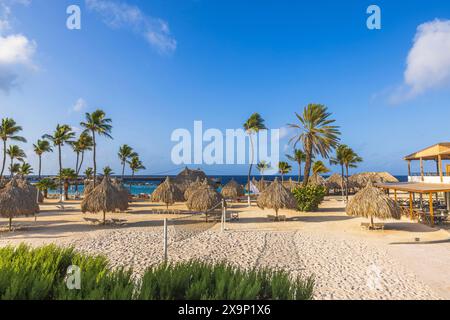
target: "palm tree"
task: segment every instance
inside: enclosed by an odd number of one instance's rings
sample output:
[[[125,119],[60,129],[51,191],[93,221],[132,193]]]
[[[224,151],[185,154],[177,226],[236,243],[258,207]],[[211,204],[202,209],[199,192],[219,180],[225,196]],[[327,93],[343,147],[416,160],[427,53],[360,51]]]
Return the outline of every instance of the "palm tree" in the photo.
[[[71,145],[73,150],[76,154],[76,165],[75,169],[77,177],[78,178],[82,166],[84,161],[84,156],[86,151],[91,151],[93,146],[93,140],[91,136],[87,133],[83,132],[76,141],[72,142]],[[78,182],[75,186],[75,192],[78,193]],[[81,156],[81,162],[80,159],[80,154]]]
[[[248,205],[251,206],[250,189],[250,188],[251,180],[250,182],[251,175],[254,159],[254,155],[253,134],[257,134],[259,131],[263,130],[267,130],[267,129],[264,123],[264,119],[261,117],[259,113],[255,113],[250,116],[250,117],[245,123],[243,126],[245,131],[249,135],[251,147],[251,153],[250,166],[248,174],[248,182],[247,186],[248,198]]]
[[[339,165],[341,169],[341,180],[342,178],[341,187],[342,199],[344,199],[346,187],[345,188],[344,176],[345,160],[348,155],[350,149],[347,145],[343,144],[340,144],[336,149],[335,151],[336,153],[334,157],[330,159],[330,164],[333,165]]]
[[[143,164],[141,160],[140,160],[138,156],[136,156],[132,158],[131,159],[129,162],[130,169],[132,170],[132,175],[134,178],[135,173],[139,171],[140,170],[145,170],[146,168]]]
[[[94,189],[96,185],[96,175],[97,171],[96,156],[96,133],[100,136],[105,136],[112,139],[111,133],[112,127],[110,124],[112,121],[111,119],[107,118],[105,112],[101,110],[97,110],[92,113],[86,113],[86,118],[85,122],[81,122],[80,125],[85,128],[85,132],[90,132],[93,140],[93,161]]]
[[[313,165],[312,170],[314,174],[325,174],[331,171],[325,166],[325,164],[321,161],[315,161]]]
[[[43,136],[43,139],[47,139],[51,141],[54,146],[58,148],[59,170],[59,176],[61,176],[63,168],[62,167],[62,147],[66,143],[72,144],[73,140],[71,140],[75,137],[75,133],[71,130],[73,129],[68,125],[60,125],[58,124],[55,131],[54,131],[53,135],[47,134]],[[59,182],[59,186],[60,196],[62,200],[63,190],[62,181],[60,178]]]
[[[122,168],[122,173],[121,178],[123,182],[125,170],[125,166],[129,160],[139,155],[137,153],[133,151],[133,148],[125,144],[119,148],[118,156],[121,162]]]
[[[278,170],[281,175],[282,179],[282,182],[284,182],[284,175],[290,173],[292,169],[291,165],[290,165],[286,162],[279,162],[278,166]]]
[[[24,161],[20,167],[18,172],[20,175],[24,177],[29,175],[33,173],[33,169],[29,163],[25,163]]]
[[[26,157],[26,155],[25,153],[19,146],[15,145],[10,145],[6,152],[10,159],[10,165],[11,177],[17,172],[13,172],[13,169],[16,168],[17,170],[17,167],[14,167],[14,158],[21,162],[23,162]]]
[[[331,150],[338,144],[340,132],[338,126],[332,125],[336,120],[330,119],[331,113],[329,113],[324,105],[316,104],[310,104],[304,108],[302,115],[296,114],[299,124],[290,124],[289,127],[301,130],[299,134],[295,136],[290,140],[294,143],[294,148],[298,143],[302,143],[306,156],[305,163],[304,182],[305,187],[308,183],[311,169],[312,159],[314,155],[320,155],[324,158],[327,159]]]
[[[65,168],[60,171],[60,175],[58,177],[61,185],[62,180],[64,183],[64,195],[67,200],[68,198],[68,193],[70,185],[70,181],[76,179],[77,177],[76,171],[73,169],[69,168]]]
[[[271,168],[270,164],[263,160],[257,164],[257,169],[263,177],[265,171],[270,169]]]
[[[21,167],[20,163],[14,163],[13,165],[9,167],[10,172],[11,176],[12,176],[19,173],[20,171],[20,167]]]
[[[50,142],[47,140],[38,140],[36,144],[33,144],[34,150],[39,159],[39,164],[38,175],[39,181],[41,178],[41,169],[42,155],[47,152],[53,152],[53,150],[50,145]]]
[[[93,176],[93,169],[91,167],[87,167],[84,173],[84,174],[88,180],[91,180]]]
[[[301,150],[299,149],[295,149],[293,155],[286,155],[287,158],[291,161],[298,163],[299,171],[299,175],[298,180],[299,184],[301,182],[302,170],[302,163],[305,162],[306,158],[306,154]]]
[[[356,168],[358,164],[362,162],[363,161],[362,157],[361,157],[354,152],[353,149],[349,148],[348,152],[344,160],[344,165],[346,169],[346,199],[348,202],[348,197],[349,193],[348,189],[349,181],[349,168]]]
[[[48,178],[44,178],[37,183],[36,186],[39,190],[43,192],[44,198],[47,198],[48,196],[48,192],[49,190],[53,190],[57,188],[57,186],[54,180]]]
[[[17,125],[13,119],[9,118],[3,118],[0,127],[0,137],[3,142],[3,158],[2,167],[0,175],[0,181],[3,177],[6,162],[7,148],[7,141],[9,140],[21,142],[26,142],[25,138],[17,135],[21,130],[22,132],[22,127]]]
[[[114,173],[111,167],[107,166],[104,168],[103,169],[103,175],[106,177],[108,177],[112,175],[113,173],[114,175]]]

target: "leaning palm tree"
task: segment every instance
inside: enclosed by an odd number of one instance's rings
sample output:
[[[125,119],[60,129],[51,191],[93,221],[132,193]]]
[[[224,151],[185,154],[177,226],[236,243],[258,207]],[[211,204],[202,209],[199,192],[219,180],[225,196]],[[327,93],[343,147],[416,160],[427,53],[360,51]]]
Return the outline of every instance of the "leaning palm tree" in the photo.
[[[129,162],[130,169],[132,170],[132,176],[134,177],[137,172],[141,170],[145,170],[146,168],[143,164],[141,160],[140,160],[138,156],[134,156]]]
[[[42,139],[47,139],[51,141],[54,146],[58,148],[59,170],[59,175],[61,175],[63,167],[62,164],[62,147],[67,143],[72,144],[75,134],[72,129],[69,125],[60,125],[58,124],[55,131],[52,135],[48,134],[44,135]],[[63,191],[63,187],[61,179],[60,179],[59,183],[60,199],[62,199]]]
[[[278,171],[280,174],[282,178],[282,182],[284,182],[284,175],[285,175],[291,172],[292,168],[287,162],[279,162],[278,167]]]
[[[251,206],[250,189],[251,191],[251,183],[250,179],[254,160],[254,151],[253,138],[253,134],[257,134],[260,130],[267,130],[267,129],[264,123],[264,119],[260,115],[259,113],[253,113],[243,126],[250,139],[251,149],[250,151],[251,153],[250,165],[248,175],[247,191],[248,193],[248,205]]]
[[[299,184],[301,182],[302,170],[302,163],[305,162],[306,158],[306,154],[301,150],[299,149],[295,149],[293,155],[286,155],[287,158],[291,161],[298,163],[299,173],[298,180]]]
[[[314,162],[312,170],[313,172],[313,174],[325,174],[330,172],[330,171],[325,165],[322,161],[318,161]]]
[[[7,142],[8,140],[20,142],[26,142],[26,139],[22,137],[17,135],[21,130],[22,132],[22,127],[17,125],[13,119],[9,118],[3,118],[1,122],[0,129],[0,137],[3,142],[3,157],[2,168],[0,174],[0,181],[3,177],[6,161]]]
[[[290,142],[294,142],[294,147],[296,147],[298,143],[302,144],[306,156],[304,178],[304,185],[306,186],[309,180],[313,156],[316,155],[320,155],[324,158],[327,159],[331,150],[338,144],[340,132],[339,127],[332,124],[336,121],[330,118],[331,114],[324,105],[316,104],[309,104],[303,111],[302,115],[295,113],[299,123],[295,124],[290,124],[289,126],[300,131],[297,135],[292,138]]]
[[[11,177],[13,176],[14,172],[13,173],[14,164],[14,160],[16,159],[21,162],[23,162],[26,157],[26,155],[25,153],[19,146],[15,145],[10,145],[6,152],[10,159],[10,165]],[[20,171],[20,166],[19,169]]]
[[[83,132],[90,132],[93,140],[93,161],[94,189],[96,185],[97,164],[96,166],[96,133],[100,136],[105,136],[112,139],[112,136],[110,135],[112,128],[111,124],[112,120],[106,117],[105,112],[101,110],[97,110],[92,113],[86,113],[86,117],[85,121],[79,124],[86,130]]]
[[[126,145],[122,145],[119,149],[118,156],[121,162],[122,167],[122,171],[121,178],[123,182],[125,171],[125,167],[129,160],[130,160],[134,157],[137,157],[138,155],[137,153],[133,151],[133,148],[125,144]]]
[[[39,139],[36,144],[33,144],[34,151],[38,157],[39,161],[38,172],[38,178],[40,181],[41,177],[41,173],[42,155],[45,153],[53,152],[53,150],[50,145],[50,142],[47,140],[41,140]]]
[[[13,176],[19,173],[20,171],[21,164],[19,163],[14,163],[13,165],[9,167],[11,177],[12,176]]]

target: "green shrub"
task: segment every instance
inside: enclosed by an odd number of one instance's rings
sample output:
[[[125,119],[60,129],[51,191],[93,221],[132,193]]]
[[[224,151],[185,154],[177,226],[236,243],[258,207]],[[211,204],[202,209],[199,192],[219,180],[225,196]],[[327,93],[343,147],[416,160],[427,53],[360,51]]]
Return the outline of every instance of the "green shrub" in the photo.
[[[34,249],[22,245],[16,248],[0,248],[0,300],[14,299],[27,300],[127,300],[135,299],[140,300],[272,300],[280,299],[287,300],[300,300],[313,299],[314,279],[292,278],[285,272],[266,269],[245,271],[226,264],[211,264],[195,261],[173,264],[162,264],[149,268],[141,279],[133,281],[131,270],[117,269],[109,269],[107,258],[100,256],[89,256],[80,254],[71,249],[66,249],[50,246]],[[66,286],[67,267],[75,265],[81,268],[81,290],[69,290]]]
[[[293,190],[293,194],[297,201],[298,211],[309,212],[317,211],[326,194],[326,188],[322,186],[317,186],[309,185],[305,187],[304,186],[298,187]]]

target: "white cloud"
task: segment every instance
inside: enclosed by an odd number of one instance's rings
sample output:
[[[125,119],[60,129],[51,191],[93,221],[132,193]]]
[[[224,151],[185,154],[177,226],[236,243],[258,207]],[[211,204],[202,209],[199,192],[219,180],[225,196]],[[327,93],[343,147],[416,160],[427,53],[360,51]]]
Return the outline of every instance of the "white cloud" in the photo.
[[[140,8],[128,4],[124,2],[109,0],[85,0],[87,8],[92,11],[97,12],[101,16],[104,23],[114,29],[125,28],[129,28],[140,35],[161,54],[168,54],[174,52],[177,46],[177,42],[171,35],[168,24],[164,20],[145,15]]]
[[[31,41],[26,37],[20,34],[16,34],[3,37],[0,35],[0,65],[14,65],[21,64],[29,66],[33,65],[32,64],[32,58],[36,50],[36,43],[33,41]]]
[[[79,98],[76,102],[71,109],[71,111],[78,112],[80,112],[86,109],[87,105],[86,101],[82,98]]]
[[[404,85],[395,92],[391,98],[395,102],[408,99],[413,98],[430,90],[442,87],[446,85],[450,84],[450,20],[437,20],[436,20],[419,25],[414,40],[413,46],[408,54],[407,63],[407,67],[404,74]]]

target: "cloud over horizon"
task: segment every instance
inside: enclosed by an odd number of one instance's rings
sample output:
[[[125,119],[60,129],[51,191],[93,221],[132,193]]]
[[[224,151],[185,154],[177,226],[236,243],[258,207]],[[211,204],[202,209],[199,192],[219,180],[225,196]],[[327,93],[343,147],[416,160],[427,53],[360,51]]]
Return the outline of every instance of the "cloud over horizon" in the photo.
[[[407,59],[407,65],[404,74],[404,84],[395,91],[391,98],[391,102],[396,103],[411,99],[425,93],[430,90],[440,88],[450,84],[450,20],[442,20],[437,19],[424,23],[418,26],[412,47],[409,52]]]
[[[86,6],[88,9],[97,13],[101,16],[104,23],[111,28],[116,29],[128,28],[140,35],[161,54],[169,54],[174,52],[177,47],[177,42],[172,36],[167,22],[161,19],[148,16],[139,8],[120,1],[108,0],[85,0]]]

